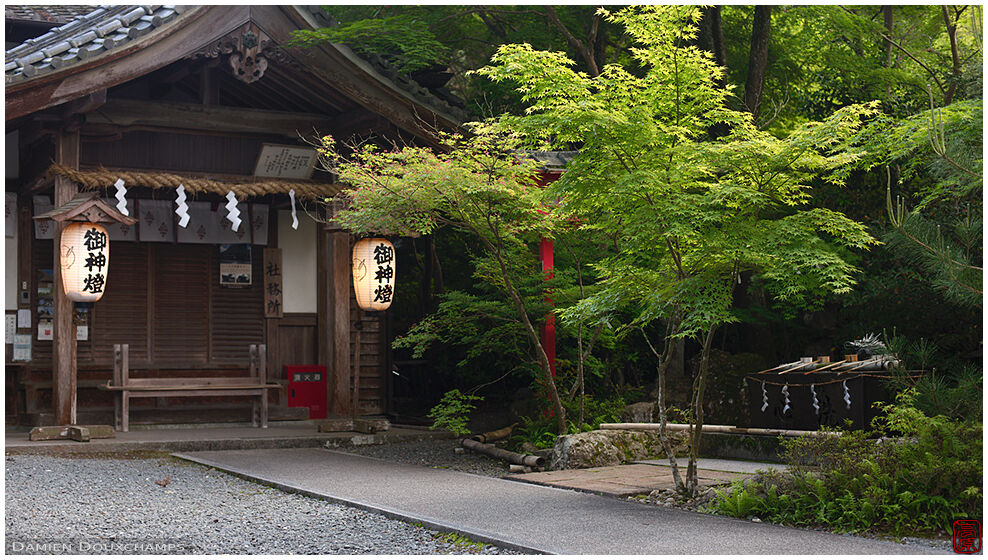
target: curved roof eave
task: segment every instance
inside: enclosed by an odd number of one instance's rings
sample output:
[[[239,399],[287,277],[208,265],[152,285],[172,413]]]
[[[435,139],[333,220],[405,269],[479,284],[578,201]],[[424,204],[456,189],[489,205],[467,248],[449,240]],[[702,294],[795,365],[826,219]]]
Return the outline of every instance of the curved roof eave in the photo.
[[[9,50],[6,57],[5,112],[7,121],[79,98],[139,77],[205,48],[249,21],[266,29],[274,42],[282,44],[292,29],[315,28],[319,26],[306,6],[150,6],[105,6]],[[433,128],[459,128],[463,118],[454,114],[458,110],[433,97],[423,88],[408,80],[404,88],[380,72],[344,45],[326,44],[305,51],[297,48],[286,49],[303,63],[308,63],[316,75],[332,86],[339,85],[332,71],[319,67],[328,62],[342,65],[348,72],[348,93],[368,109],[389,118],[395,125],[423,138],[431,138]],[[399,112],[387,111],[388,105],[397,103],[405,107]],[[158,15],[154,10],[163,11],[167,18],[155,19]]]

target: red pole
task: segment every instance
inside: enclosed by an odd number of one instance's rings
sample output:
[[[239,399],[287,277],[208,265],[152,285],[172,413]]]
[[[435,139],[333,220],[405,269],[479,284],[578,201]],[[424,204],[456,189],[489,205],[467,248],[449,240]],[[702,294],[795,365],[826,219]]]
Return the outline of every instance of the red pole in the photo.
[[[551,310],[546,316],[541,330],[542,344],[547,356],[552,376],[556,375],[556,362],[555,317]],[[553,279],[553,243],[551,239],[542,238],[539,247],[539,256],[546,279]],[[561,171],[546,171],[540,172],[538,183],[541,188],[561,177]],[[544,300],[551,305],[553,301],[551,293],[547,291]]]
[[[550,311],[546,316],[541,330],[542,340],[542,344],[547,356],[552,376],[554,377],[556,373],[556,368],[555,359],[556,355],[555,344],[555,315]],[[553,278],[553,240],[544,238],[540,240],[539,254],[542,265],[542,269],[547,280]],[[550,292],[547,291],[545,297],[547,303],[552,304],[553,300]]]

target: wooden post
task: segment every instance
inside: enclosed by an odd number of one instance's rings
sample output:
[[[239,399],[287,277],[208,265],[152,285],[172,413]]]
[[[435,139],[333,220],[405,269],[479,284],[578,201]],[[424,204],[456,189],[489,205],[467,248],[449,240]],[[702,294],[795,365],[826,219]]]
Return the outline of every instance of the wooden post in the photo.
[[[349,343],[351,276],[350,236],[346,233],[333,230],[325,226],[317,229],[317,331],[319,364],[326,364],[329,377],[327,388],[328,417],[346,417],[352,415],[350,384],[351,376]]]
[[[330,295],[332,311],[332,344],[333,352],[331,365],[332,383],[330,387],[330,411],[340,415],[349,415],[353,411],[347,410],[349,401],[351,380],[350,353],[350,301],[352,297],[352,259],[349,233],[335,232],[331,234],[332,260]]]
[[[113,344],[114,354],[113,386],[122,386],[122,353],[120,344]],[[117,430],[122,430],[122,419],[121,415],[122,411],[119,395],[113,394],[114,404],[114,428]]]
[[[52,373],[53,377],[53,408],[55,425],[76,425],[76,391],[77,385],[76,336],[73,321],[74,310],[72,301],[68,299],[62,288],[61,272],[60,239],[63,225],[54,221],[53,288],[54,309]],[[69,132],[61,132],[56,137],[55,161],[67,167],[77,170],[79,162],[79,130]],[[59,175],[55,177],[54,190],[54,207],[58,208],[72,200],[78,192],[78,186],[68,179]]]
[[[268,381],[267,373],[268,369],[267,364],[267,348],[266,344],[260,344],[258,347],[258,357],[259,377],[261,383],[267,383]]]

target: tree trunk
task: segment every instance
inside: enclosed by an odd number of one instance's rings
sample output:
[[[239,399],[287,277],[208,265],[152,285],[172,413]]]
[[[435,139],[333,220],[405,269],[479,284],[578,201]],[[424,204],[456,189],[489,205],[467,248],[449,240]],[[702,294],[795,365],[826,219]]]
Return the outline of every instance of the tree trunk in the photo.
[[[421,282],[421,287],[423,306],[424,313],[431,313],[434,311],[433,282],[433,266],[435,258],[434,252],[434,243],[431,234],[425,239],[425,254],[422,260],[423,276]]]
[[[429,236],[429,245],[431,253],[431,258],[433,259],[434,285],[433,294],[443,294],[445,290],[443,271],[436,249],[435,242],[435,234]]]
[[[687,472],[686,490],[688,496],[695,497],[698,493],[698,478],[696,464],[701,441],[703,422],[703,398],[709,361],[710,352],[715,331],[715,327],[711,327],[704,340],[699,370],[694,384],[693,393],[690,439],[690,454]]]
[[[885,68],[892,68],[893,60],[892,54],[893,50],[893,46],[889,38],[893,37],[894,23],[894,17],[893,6],[883,6],[882,8],[885,30],[887,38],[885,40]],[[891,84],[888,84],[886,92],[886,100],[891,96]]]
[[[579,397],[579,407],[577,429],[581,431],[584,421],[585,407],[584,374],[584,356],[582,333],[582,322],[577,325],[577,345],[578,351],[577,374],[577,380],[580,386]]]
[[[948,12],[948,8],[944,5],[942,7],[942,14],[946,27],[951,49],[952,72],[944,99],[944,106],[951,104],[957,88],[957,81],[960,75],[961,69],[961,65],[956,37],[956,21],[952,23]]]
[[[676,459],[674,451],[668,437],[666,428],[667,424],[667,417],[665,397],[665,381],[675,348],[675,342],[669,335],[678,330],[678,324],[674,321],[670,321],[667,326],[662,355],[658,353],[653,345],[646,335],[644,329],[640,330],[653,354],[660,360],[657,369],[657,401],[660,425],[659,438],[670,464],[675,486],[678,492],[685,493],[686,489]]]
[[[745,109],[752,114],[753,118],[757,118],[759,112],[767,67],[771,17],[771,6],[755,6],[749,56],[747,81],[745,85],[744,100]]]
[[[884,25],[887,37],[893,37],[894,17],[893,6],[883,6],[882,10],[884,18]],[[890,40],[885,39],[885,68],[892,68],[892,58],[893,46]]]
[[[539,337],[527,314],[524,304],[511,279],[505,262],[499,248],[493,246],[488,243],[488,247],[498,263],[505,283],[505,287],[517,311],[530,340],[535,348],[537,356],[546,386],[549,391],[551,400],[557,415],[557,425],[560,435],[566,434],[565,410],[562,404],[553,376],[547,355]]]
[[[586,65],[588,76],[595,77],[599,75],[599,68],[594,55],[596,39],[599,23],[600,16],[595,13],[592,16],[591,26],[588,34],[588,38],[586,42],[582,41],[574,36],[570,30],[563,24],[555,10],[552,6],[544,6],[546,17],[560,32],[565,37],[567,41],[578,53]]]
[[[721,25],[721,6],[704,6],[701,11],[702,15],[699,24],[698,47],[711,53],[716,64],[724,69],[725,73],[717,81],[718,86],[723,87],[727,84],[726,68],[727,64],[723,33]],[[708,130],[708,134],[713,140],[725,136],[729,133],[729,126],[725,123],[720,122],[712,125]]]
[[[715,62],[718,66],[725,67],[727,66],[724,44],[724,38],[721,26],[721,6],[707,6],[702,9],[702,15],[699,24],[698,46],[712,54]],[[719,83],[723,85],[724,81],[722,78]]]

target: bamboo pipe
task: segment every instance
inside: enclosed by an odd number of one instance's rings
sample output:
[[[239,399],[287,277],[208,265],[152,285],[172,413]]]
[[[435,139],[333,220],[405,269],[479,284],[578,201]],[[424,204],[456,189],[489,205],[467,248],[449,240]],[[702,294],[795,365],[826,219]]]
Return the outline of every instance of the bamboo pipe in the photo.
[[[847,360],[842,360],[840,361],[828,363],[817,369],[810,371],[804,372],[803,375],[808,375],[812,373],[816,373],[828,369],[835,367],[841,364],[847,363]]]
[[[784,366],[778,366],[769,370],[758,372],[759,374],[764,373],[772,373],[776,375],[780,375],[788,373],[799,370],[805,368],[820,365],[820,362],[816,361],[812,361],[805,363],[801,362],[797,365],[789,368],[782,371],[773,371],[781,367],[786,367]]]
[[[735,426],[723,425],[703,425],[701,432],[706,433],[718,433],[798,437],[804,436],[815,437],[825,437],[831,435],[840,435],[840,432],[829,432],[759,428],[739,428]],[[601,423],[600,429],[655,431],[660,430],[660,424],[656,423]],[[685,431],[690,429],[690,424],[670,424],[665,425],[667,429],[674,431]]]
[[[534,467],[545,467],[545,458],[537,455],[527,455],[512,452],[498,448],[491,444],[482,443],[472,439],[466,438],[460,442],[462,446],[475,452],[483,454],[503,460],[511,464],[516,464]]]
[[[518,424],[517,422],[509,426],[497,430],[471,436],[469,439],[483,443],[497,441],[508,438],[511,434],[513,430]]]

